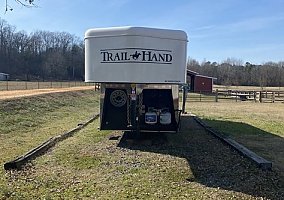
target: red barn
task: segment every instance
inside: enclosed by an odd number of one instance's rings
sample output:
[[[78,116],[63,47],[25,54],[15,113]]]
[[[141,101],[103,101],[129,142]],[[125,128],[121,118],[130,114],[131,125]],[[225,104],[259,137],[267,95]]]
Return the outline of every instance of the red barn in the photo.
[[[199,73],[189,70],[187,70],[187,81],[190,85],[190,91],[195,92],[212,92],[213,90],[213,81],[217,79],[217,78],[201,75]]]

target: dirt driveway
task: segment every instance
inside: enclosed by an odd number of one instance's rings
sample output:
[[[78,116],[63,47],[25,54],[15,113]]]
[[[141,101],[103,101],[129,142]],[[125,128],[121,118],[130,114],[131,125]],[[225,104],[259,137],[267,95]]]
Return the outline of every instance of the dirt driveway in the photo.
[[[95,89],[95,86],[82,86],[78,87],[60,88],[38,89],[28,90],[18,90],[4,91],[0,91],[0,100],[3,99],[7,99],[18,98],[22,97],[38,95],[52,93],[64,92],[73,91],[84,90],[88,90]]]

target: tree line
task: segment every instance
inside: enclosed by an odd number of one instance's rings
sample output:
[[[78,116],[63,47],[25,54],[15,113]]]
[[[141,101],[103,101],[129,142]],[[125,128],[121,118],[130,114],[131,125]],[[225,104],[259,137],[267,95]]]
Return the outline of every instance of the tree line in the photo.
[[[82,80],[84,77],[84,41],[70,33],[64,32],[36,31],[28,34],[24,31],[16,31],[16,28],[0,18],[0,72],[6,73],[10,74],[11,79],[28,80]],[[203,75],[209,76],[217,78],[215,84],[226,85],[239,85],[258,86],[265,87],[269,86],[284,87],[284,62],[268,62],[261,65],[256,65],[248,62],[244,63],[239,60],[230,58],[220,63],[207,61],[199,62],[192,58],[188,58],[187,68]]]
[[[69,33],[65,32],[36,31],[28,34],[24,31],[16,31],[15,27],[10,25],[4,20],[0,19],[0,72],[2,72],[10,74],[11,79],[32,80],[67,80],[82,79],[84,72],[84,45],[83,40]]]
[[[218,78],[214,82],[215,84],[232,86],[231,85],[255,86],[266,87],[284,87],[284,62],[267,62],[261,65],[253,64],[249,62],[244,63],[240,60],[232,58],[229,58],[221,63],[206,61],[200,63],[194,59],[190,58],[187,63],[187,67],[188,69],[199,73],[203,75]]]

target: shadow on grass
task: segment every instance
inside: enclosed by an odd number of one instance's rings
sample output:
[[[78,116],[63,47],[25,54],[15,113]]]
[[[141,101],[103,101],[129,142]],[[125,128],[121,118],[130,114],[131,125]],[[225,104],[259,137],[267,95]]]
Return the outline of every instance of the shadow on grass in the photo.
[[[284,187],[277,173],[273,171],[264,171],[260,169],[253,163],[249,160],[243,157],[238,153],[212,136],[196,123],[192,117],[188,116],[182,116],[182,127],[180,133],[176,134],[162,133],[148,134],[150,133],[142,133],[142,138],[134,143],[127,142],[129,137],[129,133],[125,132],[118,146],[124,148],[170,155],[186,159],[193,174],[194,178],[188,178],[187,181],[193,182],[197,182],[207,187],[218,188],[226,190],[244,193],[256,197],[262,197],[270,199],[280,199],[284,197]],[[242,126],[246,126],[256,132],[261,130],[246,124],[242,124]],[[221,123],[225,126],[228,125],[234,127],[235,123],[224,121]],[[272,137],[278,137],[268,133],[261,132],[261,134],[266,134]],[[283,139],[279,137],[278,139],[283,147]]]
[[[218,130],[223,136],[232,138],[246,147],[255,152],[266,159],[273,162],[273,168],[279,170],[284,180],[284,138],[247,124],[242,122],[235,122],[207,119],[202,120],[208,125],[212,127],[214,130]],[[278,128],[279,130],[282,128]]]

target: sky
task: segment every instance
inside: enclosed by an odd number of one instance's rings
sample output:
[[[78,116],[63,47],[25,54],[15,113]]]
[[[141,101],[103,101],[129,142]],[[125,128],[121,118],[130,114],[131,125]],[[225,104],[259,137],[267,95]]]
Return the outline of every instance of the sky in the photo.
[[[5,0],[0,0],[0,18],[9,24],[15,26],[17,31],[25,31],[28,33],[39,30],[54,31],[64,31],[75,35],[83,39],[86,30],[92,28],[124,26],[139,26],[182,30],[186,32],[188,36],[188,56],[200,62],[208,61],[221,63],[228,58],[240,60],[244,63],[248,62],[256,64],[262,64],[269,61],[275,62],[284,61],[284,0],[138,0],[39,0],[35,0],[36,8],[26,8],[15,2],[15,0],[8,0],[8,4],[14,10],[5,12]]]

